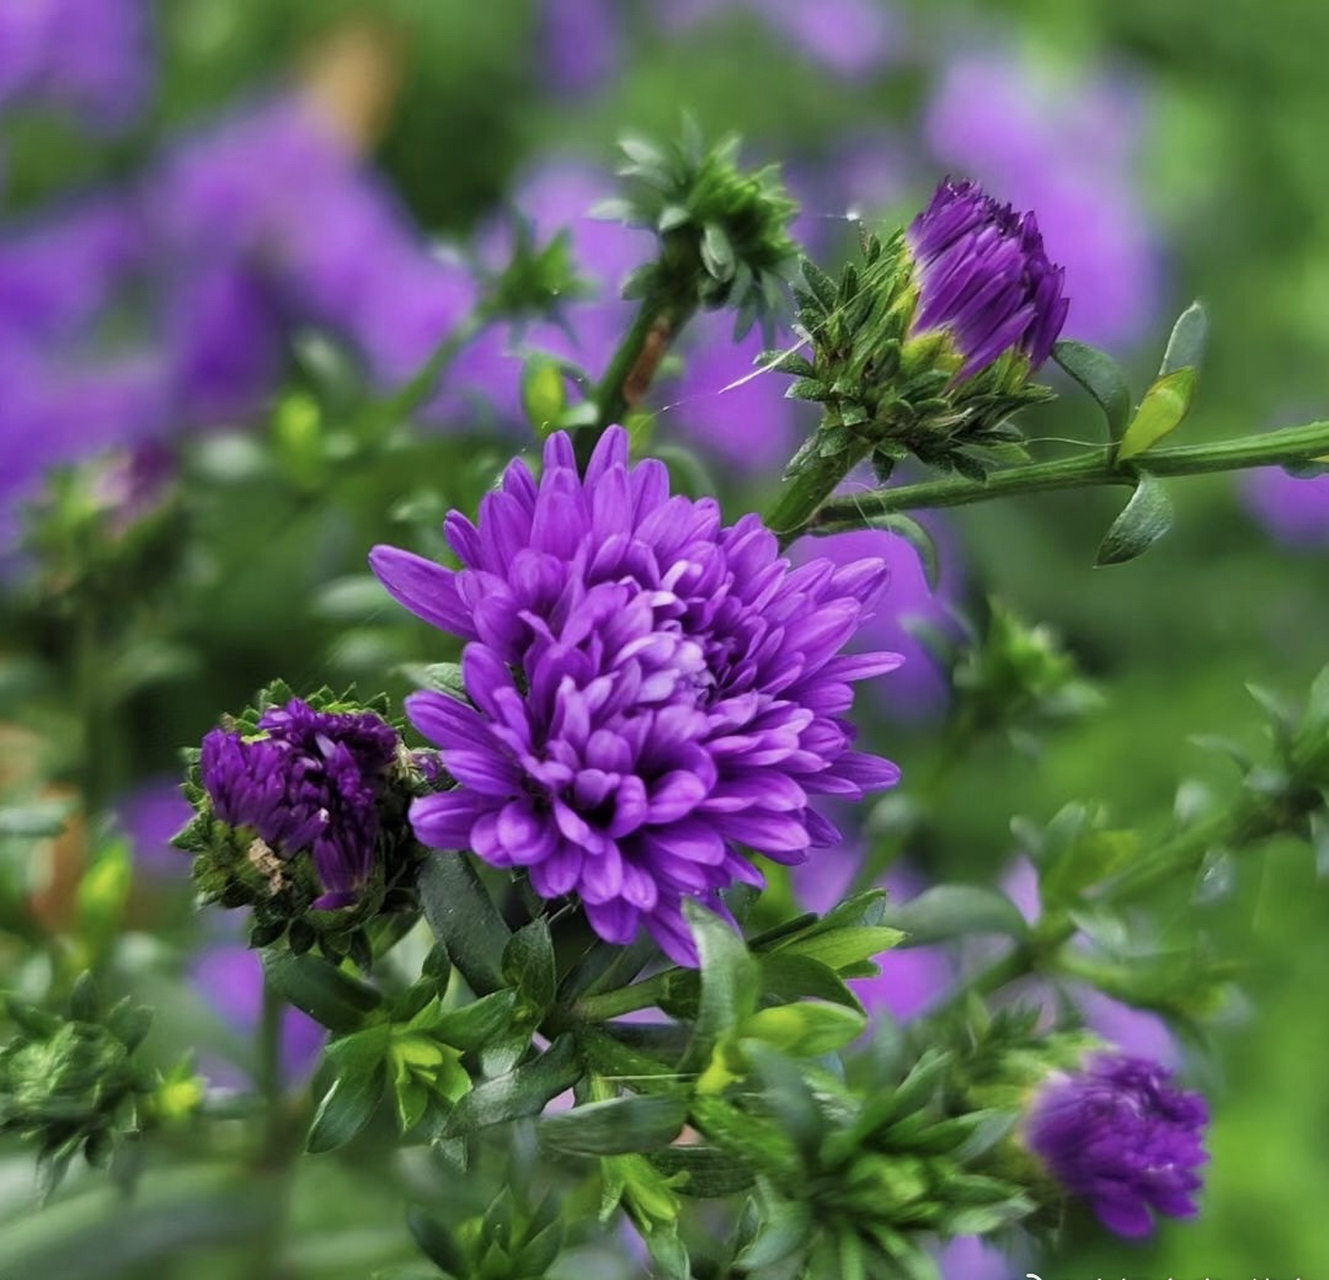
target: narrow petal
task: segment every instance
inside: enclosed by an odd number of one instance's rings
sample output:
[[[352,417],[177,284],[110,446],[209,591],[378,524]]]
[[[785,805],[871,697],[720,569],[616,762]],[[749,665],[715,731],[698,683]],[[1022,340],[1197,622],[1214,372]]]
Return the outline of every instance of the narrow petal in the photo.
[[[415,554],[392,546],[378,545],[371,550],[369,558],[370,567],[393,599],[423,620],[440,629],[465,639],[474,638],[475,634],[470,617],[458,598],[455,582],[455,572]]]

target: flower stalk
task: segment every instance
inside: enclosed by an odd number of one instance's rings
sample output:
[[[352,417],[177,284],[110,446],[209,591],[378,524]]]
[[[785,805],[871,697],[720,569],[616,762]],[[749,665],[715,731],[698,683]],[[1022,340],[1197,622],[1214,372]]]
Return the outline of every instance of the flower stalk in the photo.
[[[984,481],[954,480],[931,481],[827,500],[807,523],[806,532],[828,534],[870,526],[876,518],[906,511],[960,506],[1002,497],[1101,486],[1130,486],[1137,483],[1141,469],[1159,477],[1204,474],[1266,466],[1305,464],[1329,456],[1329,420],[1213,443],[1151,450],[1139,463],[1118,461],[1116,446],[1099,446],[1082,457],[1010,467],[993,472]]]

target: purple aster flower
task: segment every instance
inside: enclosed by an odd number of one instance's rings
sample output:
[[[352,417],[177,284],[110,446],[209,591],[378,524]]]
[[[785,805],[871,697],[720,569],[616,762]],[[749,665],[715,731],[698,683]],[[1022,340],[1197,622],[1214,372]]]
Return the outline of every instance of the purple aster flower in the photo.
[[[583,479],[566,433],[550,436],[538,485],[520,459],[508,466],[501,489],[481,501],[478,525],[453,511],[444,530],[463,567],[458,573],[397,548],[375,547],[370,563],[392,596],[421,618],[466,640],[461,669],[469,704],[430,691],[412,695],[406,706],[415,726],[440,747],[457,789],[415,800],[410,817],[418,840],[439,850],[471,850],[493,866],[525,868],[535,891],[546,900],[577,893],[593,929],[607,941],[625,945],[643,925],[677,963],[697,962],[680,906],[687,895],[718,907],[718,892],[738,879],[759,886],[761,874],[740,846],[789,864],[841,838],[809,804],[816,795],[860,796],[899,779],[894,764],[852,749],[851,683],[895,668],[897,654],[837,656],[884,583],[884,565],[873,559],[838,568],[822,560],[792,570],[755,514],[723,529],[716,502],[669,495],[667,469],[656,459],[629,466],[627,434],[613,427],[600,440]]]
[[[1243,478],[1242,497],[1246,507],[1265,530],[1280,541],[1294,545],[1312,546],[1329,544],[1329,474],[1310,477],[1295,477],[1278,467],[1256,469]]]
[[[1171,1072],[1147,1059],[1114,1055],[1096,1055],[1078,1075],[1053,1075],[1036,1094],[1027,1121],[1027,1142],[1066,1193],[1088,1199],[1101,1222],[1112,1232],[1127,1238],[1140,1238],[1151,1232],[1154,1212],[1176,1217],[1191,1217],[1198,1211],[1194,1198],[1203,1181],[1196,1170],[1208,1159],[1202,1143],[1209,1112],[1202,1096],[1173,1087]]]
[[[1133,342],[1155,314],[1160,292],[1159,249],[1142,200],[1136,153],[1146,132],[1146,103],[1137,85],[1122,76],[1107,76],[1090,67],[1071,82],[1052,82],[1026,61],[1007,52],[966,53],[951,61],[927,107],[924,122],[929,145],[940,162],[972,174],[1025,208],[1037,208],[1039,225],[1049,255],[1065,267],[1066,292],[1071,298],[1066,330],[1078,339],[1109,346]]]
[[[152,78],[149,6],[146,0],[24,0],[0,5],[0,110],[26,102],[70,106],[93,128],[111,131],[129,124],[146,101]]]
[[[395,730],[374,713],[320,713],[296,697],[280,708],[269,709],[258,720],[259,735],[249,737],[218,727],[203,738],[199,774],[217,817],[233,828],[251,828],[275,856],[288,857],[309,850],[324,893],[312,903],[314,909],[329,910],[353,904],[372,875],[380,823],[379,806],[386,774],[396,759],[398,740]]]
[[[1063,270],[1048,260],[1033,212],[1018,215],[1010,205],[1000,205],[974,183],[943,180],[928,206],[913,220],[906,239],[915,260],[919,297],[911,332],[945,329],[965,362],[956,377],[964,378],[982,370],[1011,348],[1027,356],[1031,369],[1037,369],[1049,356],[1066,316],[1069,303],[1062,291]]]

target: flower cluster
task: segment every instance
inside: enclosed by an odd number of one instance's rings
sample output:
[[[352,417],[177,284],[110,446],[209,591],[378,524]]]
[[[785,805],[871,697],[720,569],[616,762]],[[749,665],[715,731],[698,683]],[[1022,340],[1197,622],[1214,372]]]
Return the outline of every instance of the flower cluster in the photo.
[[[1033,212],[1019,214],[1009,205],[999,205],[974,182],[942,182],[927,207],[914,219],[906,235],[919,285],[919,301],[911,326],[915,333],[944,328],[965,360],[956,378],[965,378],[987,367],[1009,349],[1023,352],[1033,370],[1045,363],[1065,320],[1070,301],[1062,293],[1063,270],[1048,260]]]
[[[1128,1239],[1146,1236],[1153,1226],[1151,1211],[1177,1217],[1192,1216],[1198,1210],[1193,1197],[1203,1183],[1196,1171],[1207,1159],[1202,1143],[1209,1112],[1202,1096],[1174,1088],[1170,1071],[1147,1059],[1100,1054],[1080,1074],[1054,1077],[1038,1094],[1030,1114],[1027,1134],[1029,1145],[1066,1191],[1089,1200],[1103,1225]]]
[[[388,771],[396,760],[398,740],[395,730],[374,713],[326,714],[297,698],[265,712],[258,721],[259,736],[250,737],[219,727],[203,738],[199,774],[217,817],[233,828],[251,828],[266,849],[258,852],[280,860],[309,851],[324,892],[310,906],[325,911],[351,905],[372,875],[380,822],[378,805]],[[273,862],[272,873],[280,878],[280,864]]]
[[[453,511],[444,529],[464,568],[457,573],[397,548],[376,547],[370,563],[393,597],[430,623],[467,640],[461,671],[470,704],[428,691],[407,700],[410,719],[439,748],[457,789],[417,799],[410,814],[418,839],[434,848],[473,851],[494,866],[525,868],[535,891],[548,900],[576,892],[596,933],[610,942],[627,943],[643,925],[674,960],[696,963],[680,905],[693,894],[718,907],[717,892],[737,880],[759,885],[763,878],[745,848],[785,863],[801,862],[810,847],[838,842],[839,832],[809,805],[817,794],[854,798],[898,780],[894,764],[851,749],[854,729],[842,716],[852,703],[851,682],[889,671],[901,661],[891,652],[837,657],[885,584],[885,565],[870,557],[839,567],[818,559],[793,571],[756,515],[724,528],[715,502],[670,495],[664,464],[651,459],[630,467],[627,434],[616,427],[604,435],[582,479],[566,434],[550,437],[539,484],[519,459],[481,504],[478,525]]]

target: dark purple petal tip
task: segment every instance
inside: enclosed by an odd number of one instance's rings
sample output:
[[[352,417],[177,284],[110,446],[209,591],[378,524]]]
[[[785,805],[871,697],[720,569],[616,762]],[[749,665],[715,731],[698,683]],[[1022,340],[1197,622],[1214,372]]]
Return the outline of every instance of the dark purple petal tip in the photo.
[[[1011,348],[1022,352],[1035,370],[1047,360],[1064,323],[1070,303],[1063,293],[1063,269],[1048,259],[1034,213],[1019,214],[1009,205],[999,205],[974,182],[946,179],[939,185],[929,205],[913,220],[906,237],[916,263],[919,297],[912,332],[946,329],[965,361],[957,377],[967,377],[982,370]]]
[[[679,964],[697,963],[681,908],[687,896],[709,902],[736,880],[759,880],[748,851],[797,862],[834,831],[809,805],[809,795],[876,789],[896,782],[895,766],[849,749],[852,734],[840,716],[852,695],[847,681],[872,677],[896,664],[893,654],[849,659],[835,656],[865,615],[865,587],[881,576],[875,561],[838,575],[827,561],[792,569],[755,516],[724,528],[715,502],[669,495],[664,469],[652,460],[630,465],[626,432],[612,427],[601,439],[582,479],[566,434],[549,438],[539,483],[519,461],[482,503],[475,525],[453,514],[446,528],[464,568],[453,575],[380,548],[374,566],[393,594],[414,612],[471,641],[463,652],[462,677],[473,708],[436,695],[417,694],[406,708],[415,726],[439,748],[458,789],[417,800],[410,813],[417,839],[438,849],[470,849],[493,866],[527,868],[531,884],[542,897],[579,896],[591,927],[608,942],[625,943],[644,927]]]

